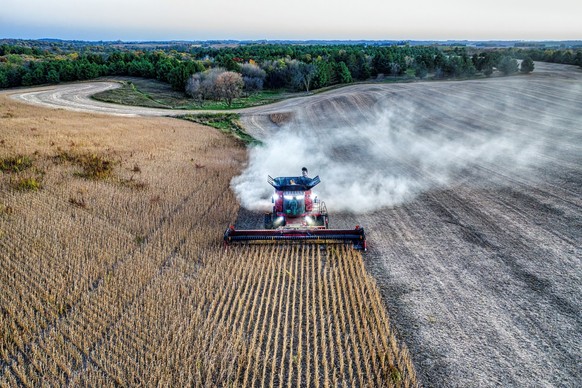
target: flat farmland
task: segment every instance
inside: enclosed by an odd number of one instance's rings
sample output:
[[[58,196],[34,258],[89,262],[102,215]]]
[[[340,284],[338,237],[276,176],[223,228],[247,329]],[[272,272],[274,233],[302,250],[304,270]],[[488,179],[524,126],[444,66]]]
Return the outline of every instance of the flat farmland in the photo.
[[[582,70],[572,66],[538,63],[531,75],[460,81],[356,85],[239,112],[248,131],[266,144],[239,156],[221,185],[225,203],[237,198],[244,207],[234,206],[224,219],[246,226],[261,225],[261,211],[268,205],[269,186],[263,183],[266,174],[296,174],[303,164],[323,179],[317,191],[328,204],[332,227],[350,228],[359,223],[366,228],[370,251],[362,255],[346,251],[339,256],[352,255],[363,262],[362,282],[376,282],[381,301],[387,308],[398,337],[407,345],[419,383],[428,386],[577,386],[582,379],[579,351],[582,346],[582,104]],[[14,97],[29,103],[87,111],[152,116],[184,112],[105,105],[76,94],[81,87],[83,96],[111,85],[92,83],[17,93]],[[385,364],[362,364],[366,350],[360,350],[359,360],[327,378],[330,384],[340,379],[373,384],[383,381],[415,381],[406,360],[396,364],[389,380],[383,380]],[[282,371],[287,380],[307,382],[306,365]],[[289,264],[296,254],[317,257],[319,250],[288,250],[283,255]],[[298,337],[284,352],[288,366],[293,364]],[[332,358],[337,366],[341,355],[331,352],[320,360],[330,367]],[[297,316],[308,317],[305,307],[286,309]],[[325,267],[326,255],[314,262]],[[303,339],[301,346],[314,350],[316,341],[307,346]],[[366,380],[358,380],[357,364]],[[88,364],[92,371],[101,371],[97,365]],[[250,372],[247,381],[261,374]],[[218,226],[209,235],[221,234]],[[303,287],[304,295],[316,295]],[[333,349],[343,349],[342,340]]]
[[[536,71],[529,76],[455,82],[380,85],[356,85],[301,101],[289,101],[287,105],[269,107],[243,118],[250,132],[267,139],[267,147],[251,157],[250,171],[256,171],[282,153],[294,162],[307,165],[323,178],[318,192],[328,204],[331,227],[365,226],[370,249],[364,256],[366,268],[377,281],[392,318],[409,348],[421,382],[428,386],[578,386],[582,378],[580,352],[582,340],[582,71],[576,67],[536,63]],[[287,125],[274,124],[283,112],[292,119]]]
[[[78,385],[93,386],[417,386],[415,372],[407,350],[396,337],[376,283],[365,269],[362,254],[344,247],[234,247],[226,251],[222,243],[222,232],[236,218],[240,208],[229,184],[246,160],[246,149],[241,144],[211,128],[169,118],[126,118],[33,107],[0,96],[0,154],[2,170],[0,191],[0,386]]]

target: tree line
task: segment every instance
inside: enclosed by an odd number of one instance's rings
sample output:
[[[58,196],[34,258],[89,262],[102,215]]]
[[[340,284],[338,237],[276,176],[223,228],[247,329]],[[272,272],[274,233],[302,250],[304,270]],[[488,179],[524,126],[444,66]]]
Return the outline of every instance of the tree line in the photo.
[[[177,90],[183,90],[189,77],[194,73],[203,71],[207,68],[199,61],[187,58],[180,58],[160,52],[123,52],[119,51],[108,54],[91,53],[85,54],[73,53],[64,55],[42,56],[21,55],[9,53],[0,57],[0,87],[5,88],[9,87],[26,86],[95,79],[104,76],[134,76],[148,78],[154,78],[170,84]],[[0,48],[0,55],[7,50]]]
[[[243,92],[250,93],[264,89],[275,90],[308,91],[329,86],[386,77],[427,78],[468,78],[478,76],[491,76],[496,69],[506,76],[520,70],[526,73],[534,70],[533,60],[575,64],[582,66],[582,50],[505,49],[474,51],[465,47],[348,45],[320,45],[252,44],[218,48],[179,46],[170,50],[154,49],[118,49],[106,46],[82,46],[78,52],[58,46],[51,50],[5,44],[0,46],[0,88],[6,88],[93,79],[104,76],[135,76],[160,80],[200,101],[207,99],[224,99],[229,103]],[[523,59],[520,67],[516,59]]]

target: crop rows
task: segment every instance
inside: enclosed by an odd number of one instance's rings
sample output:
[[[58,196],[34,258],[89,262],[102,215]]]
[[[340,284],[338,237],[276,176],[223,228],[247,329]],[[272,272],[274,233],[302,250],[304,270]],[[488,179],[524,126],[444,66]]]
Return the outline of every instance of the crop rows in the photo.
[[[375,284],[366,273],[360,253],[345,247],[285,246],[242,246],[225,250],[220,239],[225,226],[235,218],[239,207],[228,185],[244,157],[244,148],[214,131],[182,121],[98,118],[65,112],[50,112],[51,125],[40,108],[27,108],[8,102],[11,124],[4,133],[8,146],[0,156],[30,155],[34,168],[42,172],[42,190],[23,192],[11,189],[9,173],[0,176],[0,386],[76,385],[263,386],[299,385],[308,386],[415,386],[415,374],[406,349],[396,341]],[[79,175],[77,166],[54,159],[57,146],[69,152],[104,155],[114,161],[113,175],[103,180],[89,180]],[[90,122],[86,128],[71,128],[84,120]],[[34,136],[29,136],[28,127],[35,127]]]
[[[393,334],[375,284],[365,271],[360,253],[345,247],[322,249],[310,246],[257,246],[234,248],[225,253],[218,249],[200,250],[186,243],[159,268],[152,278],[129,303],[116,306],[116,300],[131,298],[102,291],[96,306],[88,300],[54,329],[16,355],[6,372],[6,381],[35,384],[42,378],[61,383],[82,383],[91,384],[114,383],[125,385],[139,384],[206,385],[269,386],[292,385],[321,386],[356,386],[415,385],[415,375],[407,351],[399,346]],[[197,261],[187,255],[194,250],[205,258]]]

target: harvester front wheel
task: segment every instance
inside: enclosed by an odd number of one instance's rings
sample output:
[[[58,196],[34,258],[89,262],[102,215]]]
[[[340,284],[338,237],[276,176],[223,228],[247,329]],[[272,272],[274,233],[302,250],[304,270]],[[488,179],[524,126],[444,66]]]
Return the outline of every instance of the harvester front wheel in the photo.
[[[327,230],[328,226],[328,216],[326,215],[320,215],[316,217],[316,225],[319,226],[324,226]]]
[[[264,216],[264,229],[273,229],[273,217],[272,213],[266,213]]]

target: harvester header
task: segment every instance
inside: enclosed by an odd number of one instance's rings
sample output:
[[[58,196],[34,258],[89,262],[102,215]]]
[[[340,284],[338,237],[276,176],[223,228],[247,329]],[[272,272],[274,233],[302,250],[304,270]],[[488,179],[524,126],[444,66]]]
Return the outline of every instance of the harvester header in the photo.
[[[366,250],[366,241],[364,228],[357,226],[353,229],[329,229],[329,218],[325,204],[311,189],[321,182],[319,176],[312,178],[307,177],[307,169],[303,168],[303,176],[283,177],[268,177],[267,181],[275,190],[272,199],[273,206],[271,212],[264,214],[264,229],[246,230],[238,230],[233,226],[229,226],[224,233],[225,246],[234,243],[298,243],[321,244],[351,244],[355,249]]]

